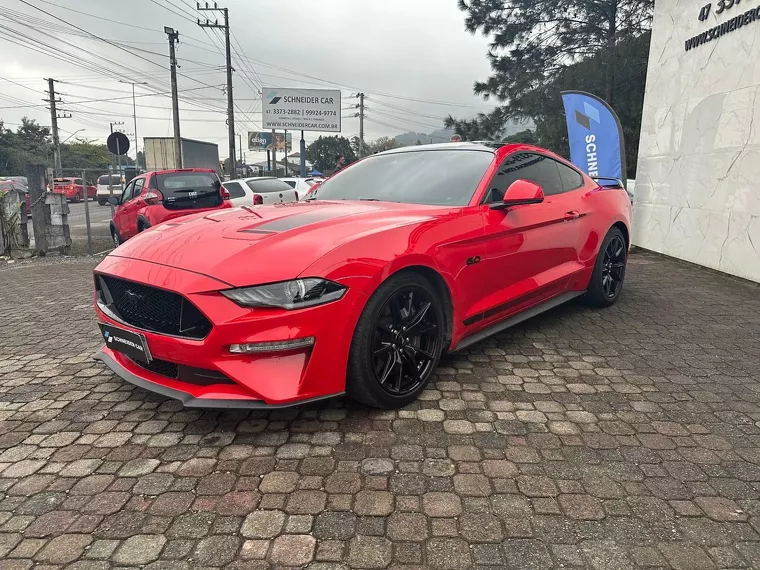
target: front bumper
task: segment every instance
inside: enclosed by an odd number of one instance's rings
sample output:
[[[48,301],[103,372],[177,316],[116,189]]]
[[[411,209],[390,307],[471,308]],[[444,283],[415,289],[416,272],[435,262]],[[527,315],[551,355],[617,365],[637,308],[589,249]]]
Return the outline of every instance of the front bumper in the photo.
[[[241,308],[217,292],[227,287],[206,276],[137,260],[108,257],[95,272],[173,291],[182,295],[200,310],[212,323],[211,332],[203,339],[184,338],[143,330],[120,321],[102,310],[95,298],[96,313],[100,322],[143,334],[154,359],[184,368],[206,371],[224,381],[185,381],[181,375],[169,378],[105,346],[95,357],[123,379],[149,390],[180,400],[187,406],[217,408],[279,408],[344,394],[347,360],[354,328],[366,300],[362,293],[349,289],[341,300],[323,305],[295,311]],[[312,347],[290,351],[253,354],[235,354],[228,352],[231,344],[259,343],[298,339],[311,336],[316,339]]]
[[[143,389],[171,398],[179,400],[186,407],[192,407],[212,409],[278,409],[290,407],[296,405],[309,403],[342,395],[342,393],[311,398],[283,404],[268,404],[263,401],[244,398],[208,397],[195,397],[191,393],[143,378],[131,372],[117,361],[113,352],[107,349],[104,345],[100,352],[94,353],[93,358],[103,363],[115,374],[121,378]]]

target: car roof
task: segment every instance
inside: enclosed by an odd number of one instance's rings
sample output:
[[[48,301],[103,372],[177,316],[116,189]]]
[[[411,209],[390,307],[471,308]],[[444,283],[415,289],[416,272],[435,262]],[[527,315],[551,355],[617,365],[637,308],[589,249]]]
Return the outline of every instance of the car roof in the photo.
[[[448,150],[482,151],[494,153],[500,148],[506,145],[506,143],[481,141],[475,142],[456,142],[416,145],[401,147],[383,152],[377,154],[394,154],[408,152],[417,152],[425,151]]]
[[[216,173],[215,169],[201,168],[184,168],[182,169],[168,169],[149,172],[143,173],[139,175],[148,174],[156,174],[156,175],[177,173],[192,172]]]

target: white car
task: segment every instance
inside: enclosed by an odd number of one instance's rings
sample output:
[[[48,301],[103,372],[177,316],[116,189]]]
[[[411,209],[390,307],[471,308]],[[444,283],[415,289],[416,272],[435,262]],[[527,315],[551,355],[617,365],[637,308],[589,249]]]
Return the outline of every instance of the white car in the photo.
[[[279,178],[297,191],[300,200],[304,197],[309,191],[313,185],[322,181],[322,178],[307,177],[307,178],[294,177],[290,178]]]
[[[109,181],[111,186],[114,196],[120,196],[123,189],[122,183],[123,179],[117,174],[110,175],[103,175],[98,178],[97,183],[97,191],[96,196],[99,205],[106,205],[108,202],[108,198],[111,193],[109,190]]]
[[[252,178],[238,179],[224,182],[223,186],[230,195],[230,200],[233,206],[248,206],[262,204],[270,204],[299,201],[299,194],[293,187],[279,179],[272,177],[254,177]]]

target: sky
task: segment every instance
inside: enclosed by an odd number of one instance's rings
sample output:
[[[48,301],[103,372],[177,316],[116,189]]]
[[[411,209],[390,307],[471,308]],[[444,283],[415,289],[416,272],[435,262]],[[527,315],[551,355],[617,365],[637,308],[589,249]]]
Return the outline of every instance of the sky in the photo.
[[[471,117],[494,106],[473,94],[473,82],[488,77],[488,39],[470,34],[464,30],[464,13],[458,10],[456,0],[291,0],[275,3],[262,0],[228,0],[218,5],[229,8],[232,35],[236,134],[241,134],[244,146],[248,132],[261,129],[261,87],[341,88],[342,94],[342,135],[351,138],[359,133],[355,95],[359,90],[366,94],[365,141],[409,131],[425,133],[442,127],[443,116]],[[52,118],[45,102],[48,77],[56,78],[59,114],[72,115],[58,120],[62,141],[68,137],[104,142],[113,122],[134,141],[132,86],[124,82],[135,82],[138,145],[142,148],[142,137],[172,135],[168,39],[162,28],[170,26],[179,32],[178,59],[181,136],[218,143],[221,159],[228,156],[223,32],[199,27],[195,18],[224,19],[221,13],[196,11],[195,0],[0,0],[0,117],[8,128],[16,128],[24,115],[49,126]],[[262,158],[243,147],[248,163]],[[311,131],[305,135],[307,144],[321,135]]]

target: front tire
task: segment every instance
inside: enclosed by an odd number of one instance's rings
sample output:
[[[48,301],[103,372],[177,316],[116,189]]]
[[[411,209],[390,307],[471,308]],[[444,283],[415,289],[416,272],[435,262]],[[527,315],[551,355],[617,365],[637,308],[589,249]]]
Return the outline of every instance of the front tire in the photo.
[[[346,392],[350,398],[370,406],[383,409],[395,409],[413,402],[428,384],[438,363],[443,349],[445,319],[440,300],[433,285],[421,275],[414,273],[402,273],[393,276],[380,285],[370,298],[361,315],[353,336],[348,362]]]
[[[124,241],[121,237],[116,229],[112,225],[111,230],[111,232],[112,238],[116,247],[117,247],[125,242]]]
[[[608,307],[615,303],[619,297],[623,287],[627,260],[627,251],[626,240],[618,227],[612,227],[603,240],[594,267],[589,286],[583,299],[587,304],[597,307]]]
[[[73,202],[76,203],[80,202],[80,194],[76,193],[74,197]]]

